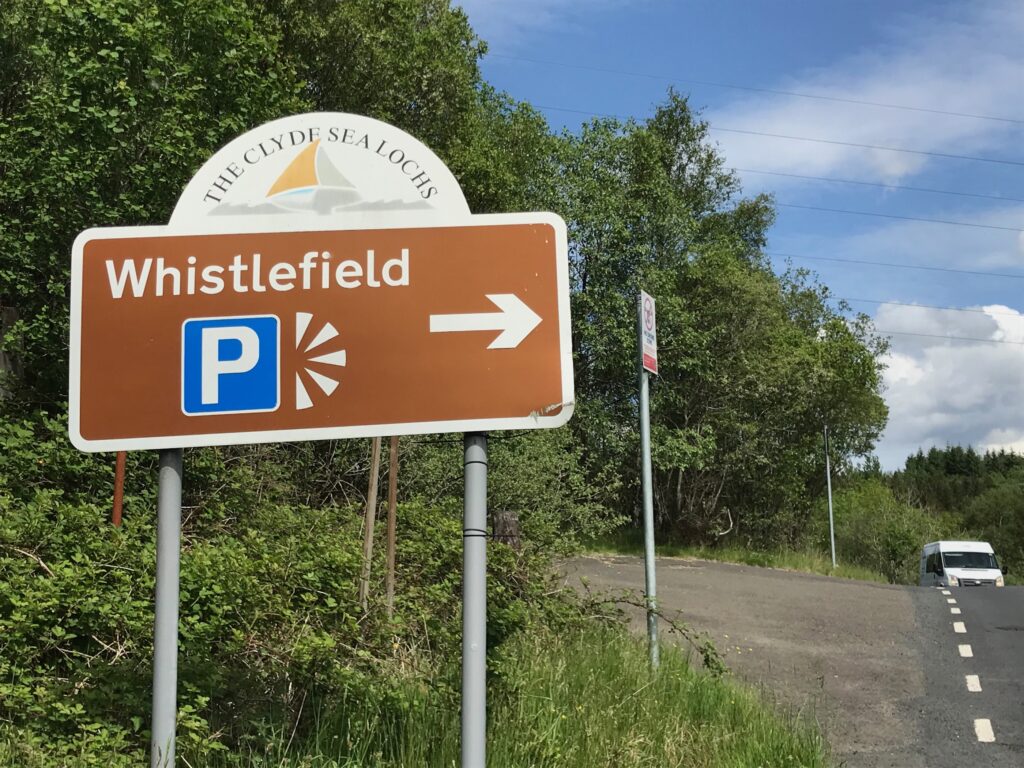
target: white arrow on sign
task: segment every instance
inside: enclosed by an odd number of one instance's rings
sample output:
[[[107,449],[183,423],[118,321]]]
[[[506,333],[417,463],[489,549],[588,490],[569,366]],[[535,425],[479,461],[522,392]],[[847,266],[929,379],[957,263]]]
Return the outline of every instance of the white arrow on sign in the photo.
[[[541,318],[514,294],[490,294],[486,296],[501,312],[439,315],[430,315],[430,332],[502,331],[487,348],[491,349],[505,349],[517,347],[541,322]]]

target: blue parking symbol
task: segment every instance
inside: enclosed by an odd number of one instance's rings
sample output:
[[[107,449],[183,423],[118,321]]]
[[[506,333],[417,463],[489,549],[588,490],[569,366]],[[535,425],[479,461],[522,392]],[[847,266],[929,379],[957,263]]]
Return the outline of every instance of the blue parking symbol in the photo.
[[[182,410],[187,415],[263,412],[276,410],[280,402],[280,322],[278,317],[270,315],[188,319],[182,325]]]

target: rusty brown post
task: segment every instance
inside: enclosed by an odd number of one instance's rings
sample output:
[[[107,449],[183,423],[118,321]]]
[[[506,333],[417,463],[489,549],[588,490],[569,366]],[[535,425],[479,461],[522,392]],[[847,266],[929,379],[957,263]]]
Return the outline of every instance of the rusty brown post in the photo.
[[[118,451],[116,457],[112,518],[112,522],[115,527],[120,527],[122,523],[122,512],[126,457],[126,451]]]
[[[363,557],[361,577],[359,587],[359,600],[361,608],[365,614],[368,609],[368,596],[374,540],[374,531],[378,491],[381,445],[381,438],[376,436],[372,439],[371,456],[371,464],[367,502],[365,512]]]

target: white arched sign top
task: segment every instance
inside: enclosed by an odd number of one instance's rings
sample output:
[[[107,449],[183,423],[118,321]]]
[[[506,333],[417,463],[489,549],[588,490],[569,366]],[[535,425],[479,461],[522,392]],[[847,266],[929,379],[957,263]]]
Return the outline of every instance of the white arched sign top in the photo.
[[[301,219],[344,227],[359,226],[400,214],[403,218],[439,222],[465,219],[470,212],[459,184],[447,167],[426,145],[400,129],[369,117],[343,113],[311,113],[274,120],[239,136],[215,153],[192,178],[178,201],[169,223],[175,227],[188,226],[218,229],[258,217],[270,226],[275,219],[289,226]]]

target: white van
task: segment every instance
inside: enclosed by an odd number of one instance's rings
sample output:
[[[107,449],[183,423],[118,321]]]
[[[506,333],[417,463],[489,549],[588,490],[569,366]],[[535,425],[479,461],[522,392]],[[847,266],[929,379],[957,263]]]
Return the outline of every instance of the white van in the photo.
[[[927,544],[923,548],[920,561],[920,585],[949,587],[962,586],[1004,586],[1003,570],[999,566],[992,547],[988,542],[968,541],[940,541]]]

